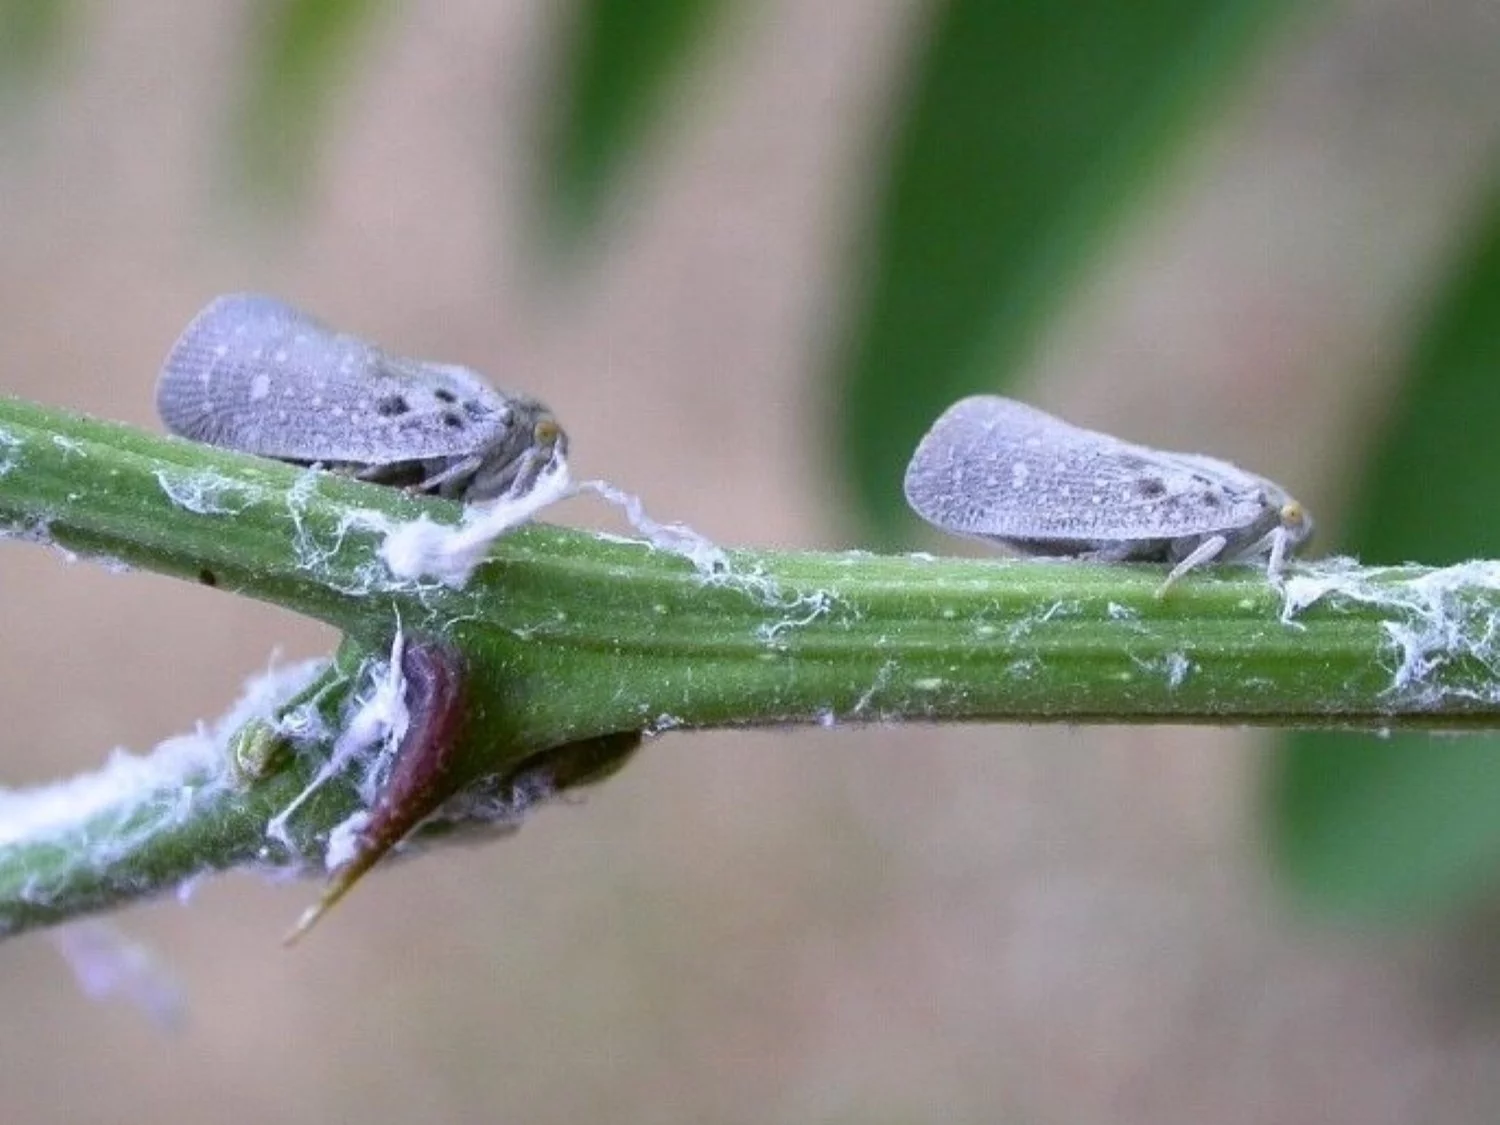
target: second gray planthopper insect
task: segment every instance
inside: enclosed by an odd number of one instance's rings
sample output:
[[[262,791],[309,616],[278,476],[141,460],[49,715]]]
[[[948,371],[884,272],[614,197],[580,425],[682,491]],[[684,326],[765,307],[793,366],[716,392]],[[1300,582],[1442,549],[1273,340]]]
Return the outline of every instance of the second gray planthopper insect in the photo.
[[[566,458],[567,438],[548,409],[532,398],[499,392],[468,368],[395,356],[356,336],[339,333],[276,297],[239,293],[216,298],[196,316],[170,352],[157,385],[158,414],[172,433],[208,444],[300,464],[318,465],[368,480],[467,502],[522,495]]]
[[[1267,575],[1278,581],[1286,558],[1310,537],[1314,524],[1302,506],[1281,487],[1225,461],[1199,455],[1160,451],[1071,425],[1040,410],[1001,396],[983,395],[960,400],[943,413],[920,443],[905,473],[905,495],[917,514],[946,532],[994,541],[1024,555],[1174,563],[1159,594],[1193,569],[1210,562],[1267,559]]]

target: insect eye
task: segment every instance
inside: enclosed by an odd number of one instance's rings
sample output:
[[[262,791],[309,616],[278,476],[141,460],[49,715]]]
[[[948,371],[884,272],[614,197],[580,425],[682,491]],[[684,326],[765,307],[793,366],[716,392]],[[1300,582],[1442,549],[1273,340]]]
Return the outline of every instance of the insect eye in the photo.
[[[1305,510],[1299,502],[1293,500],[1286,503],[1281,507],[1280,516],[1283,525],[1289,527],[1299,527],[1307,520]]]
[[[561,432],[557,422],[548,416],[536,422],[533,429],[533,441],[539,445],[551,445],[555,443]]]

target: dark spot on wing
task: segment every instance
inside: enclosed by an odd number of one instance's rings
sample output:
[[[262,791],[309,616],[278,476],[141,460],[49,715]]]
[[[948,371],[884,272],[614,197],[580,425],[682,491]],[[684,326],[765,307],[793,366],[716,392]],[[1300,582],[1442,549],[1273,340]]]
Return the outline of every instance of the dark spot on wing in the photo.
[[[456,412],[452,411],[447,411],[443,413],[442,418],[444,425],[450,428],[462,428],[465,424],[464,418]]]
[[[1159,478],[1149,477],[1137,480],[1135,487],[1139,495],[1144,498],[1151,499],[1164,495],[1167,490],[1165,483]]]
[[[1214,490],[1205,490],[1201,495],[1201,500],[1204,505],[1209,508],[1217,508],[1221,506],[1222,502],[1222,498],[1218,491]]]
[[[471,418],[480,419],[491,413],[490,408],[478,400],[471,399],[464,402],[463,406],[464,410]]]
[[[450,404],[457,401],[457,396],[451,391],[445,388],[440,387],[433,391],[434,397],[439,401],[446,404]]]
[[[377,402],[376,409],[381,416],[391,417],[407,413],[411,407],[405,398],[397,393],[382,398]]]

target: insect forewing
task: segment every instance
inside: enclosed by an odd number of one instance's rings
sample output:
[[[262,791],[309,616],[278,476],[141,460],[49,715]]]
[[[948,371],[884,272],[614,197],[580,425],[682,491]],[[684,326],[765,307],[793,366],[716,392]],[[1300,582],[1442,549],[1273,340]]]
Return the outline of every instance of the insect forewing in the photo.
[[[1001,396],[975,396],[957,402],[942,415],[921,442],[907,470],[905,489],[909,503],[925,520],[953,533],[999,539],[1093,542],[1168,539],[1242,526],[1266,510],[1259,479],[1213,459],[1163,453],[1071,425],[1039,410]],[[1214,464],[1233,471],[1233,477],[1211,470]]]
[[[157,409],[163,421],[175,434],[212,444],[284,460],[375,465],[458,456],[495,442],[513,422],[507,400],[467,369],[396,357],[357,337],[336,332],[292,306],[270,296],[242,294],[217,298],[196,317],[170,352],[157,385]]]

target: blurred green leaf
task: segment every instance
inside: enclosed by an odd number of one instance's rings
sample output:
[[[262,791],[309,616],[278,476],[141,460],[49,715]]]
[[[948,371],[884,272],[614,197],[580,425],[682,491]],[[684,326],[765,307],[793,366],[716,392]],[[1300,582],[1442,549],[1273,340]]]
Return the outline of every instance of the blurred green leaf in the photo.
[[[30,86],[55,63],[75,21],[77,10],[73,0],[0,0],[0,93],[11,94]]]
[[[1271,839],[1281,873],[1295,891],[1322,907],[1357,917],[1409,917],[1462,905],[1500,886],[1500,743],[1491,737],[1435,738],[1400,733],[1380,742],[1359,736],[1308,732],[1291,738],[1279,751],[1268,789]],[[1344,547],[1367,563],[1396,562],[1453,563],[1480,556],[1500,557],[1500,239],[1499,194],[1449,283],[1414,353],[1387,432],[1380,441]]]
[[[557,249],[569,249],[593,230],[628,158],[641,144],[675,78],[695,48],[715,26],[727,0],[579,0],[570,14],[571,24],[559,40],[558,68],[551,97],[545,103],[542,203],[547,228]]]
[[[1239,73],[1274,17],[1291,7],[1282,0],[1076,0],[1072,3],[949,0],[942,4],[904,92],[889,164],[859,262],[867,287],[855,296],[841,365],[844,446],[862,515],[886,543],[898,542],[910,525],[900,488],[905,464],[925,428],[956,398],[1004,384],[1024,360],[1080,265],[1096,254],[1105,233],[1150,174],[1164,170],[1166,150],[1191,132],[1186,128]]]
[[[295,193],[316,165],[315,147],[332,95],[343,85],[362,39],[389,5],[388,0],[261,0],[252,17],[252,42],[248,45],[249,79],[241,117],[240,158],[245,184],[253,191],[283,195]]]

